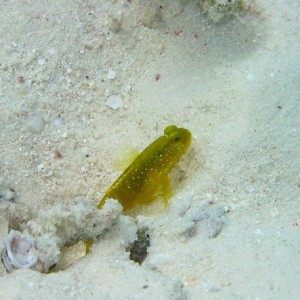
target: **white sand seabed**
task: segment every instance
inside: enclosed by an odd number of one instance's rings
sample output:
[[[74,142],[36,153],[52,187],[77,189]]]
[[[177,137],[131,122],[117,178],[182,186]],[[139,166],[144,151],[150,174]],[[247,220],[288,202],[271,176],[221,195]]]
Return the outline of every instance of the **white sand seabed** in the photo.
[[[95,204],[120,173],[112,168],[119,149],[128,144],[142,149],[163,133],[163,129],[170,124],[188,128],[194,134],[192,147],[172,173],[174,195],[167,209],[155,204],[152,208],[135,212],[135,219],[124,217],[95,243],[90,254],[84,257],[75,251],[70,262],[48,274],[28,269],[19,269],[7,274],[2,264],[0,270],[0,299],[133,299],[298,299],[300,292],[299,277],[300,217],[300,140],[299,136],[300,122],[300,1],[252,1],[247,11],[230,20],[217,23],[208,20],[194,1],[120,1],[55,1],[1,0],[0,5],[0,158],[1,201],[13,200],[33,211],[46,211],[59,203],[69,206],[77,196],[84,196]],[[134,232],[139,227],[147,227],[150,238],[148,254],[142,266],[130,260],[127,245],[135,239]],[[106,104],[107,98],[116,94],[119,108],[114,110]],[[6,235],[5,219],[12,216],[1,215],[1,239]],[[14,220],[21,229],[25,226],[19,217]]]

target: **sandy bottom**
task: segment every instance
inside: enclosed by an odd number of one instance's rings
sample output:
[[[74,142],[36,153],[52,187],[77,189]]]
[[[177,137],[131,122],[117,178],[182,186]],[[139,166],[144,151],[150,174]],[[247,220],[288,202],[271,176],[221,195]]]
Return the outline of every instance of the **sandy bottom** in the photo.
[[[300,6],[299,1],[257,0],[234,18],[218,23],[211,22],[193,1],[166,0],[162,1],[87,1],[48,1],[8,0],[0,2],[0,159],[1,202],[9,200],[33,210],[47,210],[58,203],[69,204],[78,196],[86,197],[96,206],[98,200],[120,174],[113,166],[120,149],[131,145],[141,150],[163,133],[163,129],[170,124],[187,128],[193,133],[193,142],[190,150],[171,174],[174,192],[168,209],[159,204],[135,212],[115,225],[95,243],[90,255],[83,257],[78,249],[64,257],[60,267],[48,274],[29,269],[17,269],[8,274],[1,265],[0,280],[0,299],[295,299],[299,298],[300,196],[300,136]],[[141,265],[130,260],[128,244],[133,237],[126,231],[129,223],[131,228],[147,227],[150,242],[145,260]],[[107,101],[112,96],[119,108],[113,109]],[[5,228],[0,229],[1,236],[7,235]]]

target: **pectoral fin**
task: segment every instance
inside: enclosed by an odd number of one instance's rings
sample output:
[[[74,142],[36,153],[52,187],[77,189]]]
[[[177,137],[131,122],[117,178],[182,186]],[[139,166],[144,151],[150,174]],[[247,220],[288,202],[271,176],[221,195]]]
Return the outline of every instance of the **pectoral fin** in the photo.
[[[164,199],[164,203],[166,207],[168,205],[168,201],[172,196],[173,194],[171,186],[170,179],[168,175],[166,175],[161,178],[159,188],[159,194],[161,194],[162,195]]]

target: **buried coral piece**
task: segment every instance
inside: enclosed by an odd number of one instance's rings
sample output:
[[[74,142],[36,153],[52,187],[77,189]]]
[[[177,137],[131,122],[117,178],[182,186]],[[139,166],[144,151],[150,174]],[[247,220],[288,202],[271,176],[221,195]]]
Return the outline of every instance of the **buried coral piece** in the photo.
[[[239,12],[241,12],[246,9],[246,5],[244,0],[198,0],[197,2],[199,3],[201,8],[211,21],[215,22],[219,22],[223,20],[227,19],[231,17],[237,16]]]
[[[108,200],[102,210],[98,210],[90,200],[83,198],[76,198],[73,205],[68,206],[60,204],[54,206],[47,211],[43,211],[39,213],[37,218],[28,222],[26,226],[27,231],[35,237],[37,242],[37,249],[40,263],[39,270],[47,273],[51,267],[57,264],[61,258],[61,248],[74,242],[81,240],[85,241],[96,238],[117,222],[122,211],[122,207],[117,200]]]
[[[144,229],[139,229],[137,232],[137,240],[135,240],[132,244],[127,247],[127,251],[130,251],[130,260],[137,262],[141,265],[143,263],[147,256],[148,252],[147,250],[150,245],[150,237],[147,228],[142,228]]]

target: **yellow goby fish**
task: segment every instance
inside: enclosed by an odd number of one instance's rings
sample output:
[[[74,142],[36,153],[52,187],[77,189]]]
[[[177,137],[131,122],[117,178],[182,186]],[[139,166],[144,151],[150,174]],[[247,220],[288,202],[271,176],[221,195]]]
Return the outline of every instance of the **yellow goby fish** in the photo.
[[[107,198],[112,198],[118,200],[126,211],[132,208],[136,205],[141,205],[151,203],[159,196],[163,196],[166,206],[172,194],[169,177],[169,173],[173,167],[177,164],[180,159],[190,146],[192,138],[190,131],[184,128],[179,128],[174,125],[169,125],[164,130],[164,135],[159,137],[146,148],[127,168],[108,190],[100,201],[97,207],[99,210],[104,204]]]

